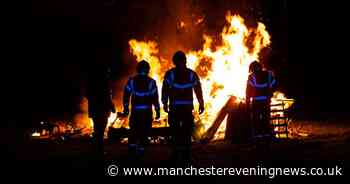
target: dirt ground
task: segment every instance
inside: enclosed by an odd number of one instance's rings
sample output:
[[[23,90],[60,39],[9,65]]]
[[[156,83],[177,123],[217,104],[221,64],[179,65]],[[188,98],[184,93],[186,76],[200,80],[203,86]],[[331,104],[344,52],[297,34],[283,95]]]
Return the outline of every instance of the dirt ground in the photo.
[[[350,124],[345,123],[311,122],[302,121],[304,122],[295,122],[290,126],[291,138],[287,139],[282,139],[274,142],[269,150],[263,151],[256,149],[252,144],[233,144],[223,141],[217,141],[206,144],[194,143],[192,149],[192,165],[195,167],[258,167],[333,167],[338,166],[344,168],[345,176],[350,164]],[[92,175],[96,174],[97,162],[92,151],[93,145],[89,140],[81,138],[62,141],[31,141],[29,140],[12,145],[8,145],[7,153],[9,153],[7,161],[12,159],[16,162],[8,162],[4,165],[9,172],[18,172],[18,168],[32,175],[50,174],[57,175],[58,173],[68,175]],[[142,166],[149,167],[168,167],[170,162],[171,150],[169,145],[152,144],[146,150]],[[106,143],[105,168],[109,164],[113,163],[123,167],[131,166],[127,150],[127,145],[122,143]]]

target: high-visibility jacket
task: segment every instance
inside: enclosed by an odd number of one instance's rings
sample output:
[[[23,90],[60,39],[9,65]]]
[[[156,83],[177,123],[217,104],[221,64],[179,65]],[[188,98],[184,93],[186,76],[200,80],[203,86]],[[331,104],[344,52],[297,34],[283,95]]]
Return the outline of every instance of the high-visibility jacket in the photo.
[[[159,102],[159,98],[157,85],[155,80],[145,75],[138,74],[137,76],[131,77],[128,81],[126,87],[125,85],[123,100],[124,109],[129,109],[129,104],[130,98],[131,96],[131,103],[132,109],[133,111],[152,110],[152,106],[154,106],[156,110],[160,110]]]
[[[203,98],[200,80],[197,74],[192,70],[187,68],[183,69],[173,68],[166,72],[163,83],[162,90],[162,104],[169,104],[170,109],[173,109],[177,107],[183,106],[189,107],[193,109],[193,91],[195,92],[197,99],[200,104],[204,104]]]
[[[262,71],[260,72],[252,73],[248,78],[246,92],[246,96],[247,100],[252,101],[263,101],[268,102],[272,96],[273,91],[276,86],[276,80],[272,72],[270,71]]]

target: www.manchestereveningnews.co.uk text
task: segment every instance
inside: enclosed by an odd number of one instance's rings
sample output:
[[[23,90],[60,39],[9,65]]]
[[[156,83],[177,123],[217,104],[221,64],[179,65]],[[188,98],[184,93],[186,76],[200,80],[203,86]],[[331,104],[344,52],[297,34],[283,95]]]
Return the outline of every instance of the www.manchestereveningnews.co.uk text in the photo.
[[[107,167],[107,175],[112,176],[265,176],[272,179],[278,176],[343,176],[343,169],[337,166],[329,168],[271,168],[256,166],[258,167],[246,168],[223,168],[211,166],[206,168],[200,167],[199,168],[191,166],[186,168],[135,168],[127,167],[121,168],[114,164],[112,164]]]

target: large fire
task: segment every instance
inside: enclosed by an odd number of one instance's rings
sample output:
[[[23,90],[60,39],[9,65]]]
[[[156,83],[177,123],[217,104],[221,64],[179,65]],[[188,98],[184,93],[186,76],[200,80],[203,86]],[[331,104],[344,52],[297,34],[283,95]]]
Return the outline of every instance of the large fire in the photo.
[[[188,67],[196,71],[201,79],[206,110],[204,114],[196,118],[200,119],[206,129],[210,127],[218,112],[221,109],[231,96],[237,97],[237,101],[242,101],[245,97],[245,92],[248,73],[248,68],[250,63],[255,60],[259,61],[259,54],[262,49],[270,45],[270,36],[266,29],[264,24],[259,22],[256,28],[249,28],[245,25],[244,20],[240,15],[232,15],[229,11],[226,16],[227,25],[223,29],[221,35],[222,40],[220,45],[214,45],[212,36],[207,35],[203,35],[204,43],[201,50],[186,52],[187,58],[187,63]],[[159,87],[162,83],[162,78],[171,61],[167,61],[158,54],[157,43],[154,41],[138,41],[133,39],[129,41],[131,53],[136,56],[137,61],[144,59],[150,63],[152,70],[150,75],[156,80]],[[219,132],[225,128],[225,123],[222,123]]]
[[[186,51],[187,59],[187,66],[197,72],[201,80],[205,105],[205,113],[201,115],[195,114],[197,124],[200,123],[202,128],[199,134],[203,134],[212,124],[221,108],[224,106],[231,96],[235,96],[238,102],[244,101],[245,96],[246,84],[249,73],[248,72],[249,64],[254,60],[259,61],[259,55],[263,49],[269,46],[271,42],[269,33],[268,33],[264,24],[259,21],[256,27],[250,28],[246,26],[242,17],[236,14],[233,16],[229,11],[226,16],[226,23],[220,35],[221,37],[220,42],[214,42],[214,37],[205,34],[203,35],[204,43],[200,50],[194,50]],[[160,55],[157,42],[153,41],[139,41],[132,39],[129,40],[130,52],[135,56],[137,61],[146,60],[150,63],[151,67],[150,76],[157,81],[158,91],[160,92],[164,74],[172,66],[172,62],[166,59]],[[123,126],[127,127],[127,120],[117,117],[117,113],[112,113],[108,119],[107,132],[109,127],[119,128]],[[93,121],[88,118],[84,118],[87,122],[84,133],[89,134],[93,131]],[[276,92],[271,102],[275,104],[286,98],[283,93]],[[216,138],[222,138],[226,123],[226,118],[219,128],[217,132]],[[276,108],[287,108],[291,105],[292,101],[288,101],[283,107],[273,107]],[[283,112],[279,112],[271,115],[274,116],[284,116]],[[181,28],[185,27],[185,22],[178,22]],[[167,114],[162,111],[162,119],[166,119]],[[154,126],[165,126],[165,122],[162,123]],[[39,136],[36,132],[32,136]]]

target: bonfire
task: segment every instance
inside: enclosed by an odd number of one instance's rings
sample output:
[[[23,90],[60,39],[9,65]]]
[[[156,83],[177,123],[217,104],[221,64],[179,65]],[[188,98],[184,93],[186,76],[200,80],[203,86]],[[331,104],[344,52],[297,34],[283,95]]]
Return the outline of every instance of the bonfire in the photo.
[[[256,27],[247,27],[243,18],[239,15],[228,11],[226,15],[226,23],[219,35],[212,35],[204,34],[202,37],[204,42],[201,49],[197,50],[185,50],[187,58],[187,66],[198,73],[202,84],[204,100],[205,100],[205,113],[199,115],[196,111],[194,114],[198,129],[197,134],[199,136],[203,135],[212,125],[221,110],[233,95],[236,103],[240,103],[245,101],[245,96],[246,84],[249,73],[248,68],[251,62],[256,61],[260,61],[259,55],[263,49],[268,48],[271,43],[271,37],[267,30],[265,25],[261,22],[257,22]],[[156,80],[160,93],[164,74],[172,65],[172,61],[167,59],[159,54],[159,48],[157,42],[153,40],[142,40],[130,39],[128,43],[130,47],[130,53],[134,56],[136,61],[147,60],[151,66],[150,76]],[[284,110],[289,108],[292,104],[293,100],[287,99],[282,92],[275,92],[272,101],[272,117],[284,117]],[[111,128],[119,129],[122,128],[128,128],[127,118],[119,118],[116,113],[112,113],[109,118],[106,132]],[[222,139],[226,125],[227,119],[225,116],[221,124],[216,132],[215,139]],[[167,113],[161,111],[161,120],[154,123],[153,127],[167,127]],[[93,122],[90,118],[85,118],[84,134],[91,134],[93,130]],[[34,132],[32,136],[40,136],[40,132]],[[185,23],[179,22],[180,27],[184,27]],[[214,40],[219,37],[220,41]],[[196,105],[194,109],[199,109]]]

